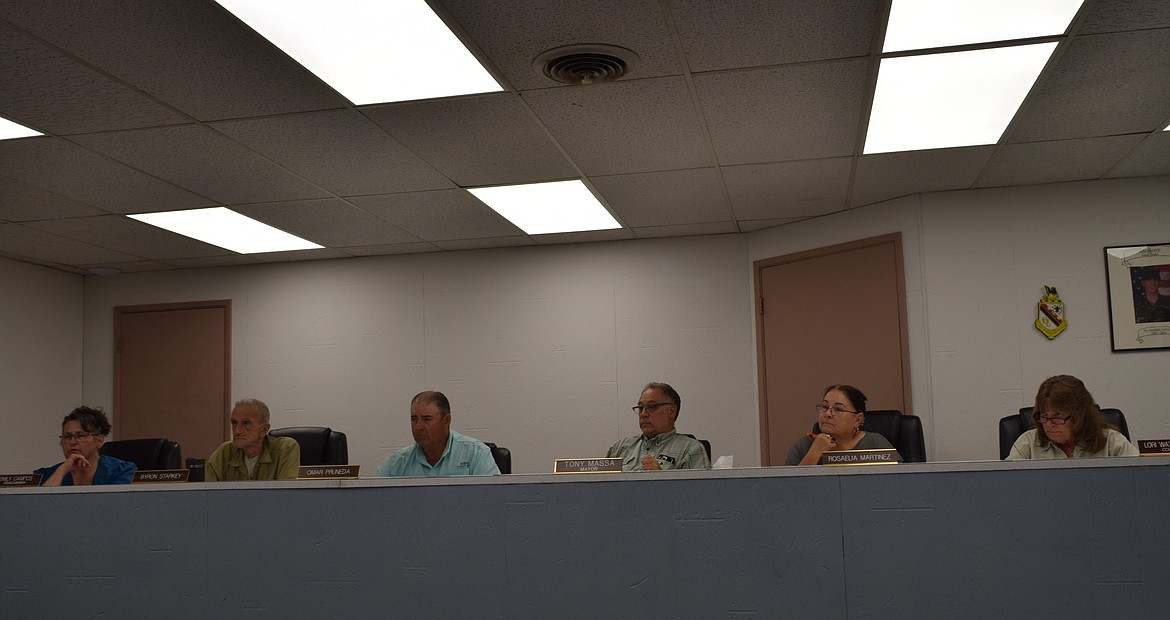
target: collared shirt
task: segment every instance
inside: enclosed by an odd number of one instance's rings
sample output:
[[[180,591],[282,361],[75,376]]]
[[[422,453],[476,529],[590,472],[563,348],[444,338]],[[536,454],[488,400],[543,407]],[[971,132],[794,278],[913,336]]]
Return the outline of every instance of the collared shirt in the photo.
[[[99,454],[97,467],[95,471],[92,484],[96,485],[117,484],[128,484],[132,481],[137,465],[132,462],[122,460],[111,456]],[[34,473],[42,474],[42,485],[63,463],[52,466],[35,470]],[[65,474],[61,482],[61,486],[74,486],[72,472]]]
[[[648,439],[645,435],[638,435],[620,440],[611,447],[607,453],[607,458],[623,458],[623,471],[642,471],[642,456],[649,455],[656,459],[663,470],[672,469],[710,469],[710,463],[703,446],[698,440],[671,430]]]
[[[219,446],[208,459],[205,468],[205,481],[283,480],[296,479],[300,462],[300,447],[296,440],[288,437],[275,437],[266,435],[256,469],[250,476],[247,470],[243,449],[235,447],[230,440]]]
[[[1086,452],[1083,445],[1077,444],[1072,457],[1068,457],[1061,448],[1051,441],[1043,448],[1036,445],[1036,429],[1031,429],[1022,434],[1013,445],[1006,460],[1039,460],[1073,458],[1111,457],[1116,456],[1140,456],[1139,451],[1123,434],[1112,429],[1105,429],[1107,441],[1105,447],[1096,452]]]
[[[428,461],[422,448],[416,443],[398,450],[389,456],[377,469],[377,476],[416,476],[491,475],[499,475],[500,472],[486,444],[450,429],[447,444],[442,455],[436,464],[432,466]]]

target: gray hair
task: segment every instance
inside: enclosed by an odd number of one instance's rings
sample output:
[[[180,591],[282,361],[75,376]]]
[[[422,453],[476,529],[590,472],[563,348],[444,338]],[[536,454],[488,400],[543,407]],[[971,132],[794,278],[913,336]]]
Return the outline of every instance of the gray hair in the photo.
[[[263,402],[257,399],[251,398],[245,398],[239,400],[235,403],[233,408],[246,407],[253,407],[257,409],[260,414],[260,423],[265,424],[270,423],[270,412],[268,406]]]

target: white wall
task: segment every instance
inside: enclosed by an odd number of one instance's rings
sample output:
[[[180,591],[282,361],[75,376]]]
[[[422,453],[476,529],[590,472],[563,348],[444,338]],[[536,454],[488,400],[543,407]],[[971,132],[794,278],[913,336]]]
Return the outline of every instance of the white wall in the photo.
[[[82,402],[82,329],[84,282],[81,276],[0,258],[0,425],[0,473],[19,473],[59,462],[63,456],[56,437],[60,434],[62,418]]]
[[[1170,177],[1147,178],[940,193],[905,198],[749,235],[749,261],[900,231],[902,235],[907,287],[912,386],[915,413],[923,417],[930,460],[998,459],[997,419],[1031,403],[1040,382],[1053,374],[1073,374],[1083,379],[1099,403],[1124,410],[1134,439],[1170,437],[1170,408],[1160,388],[1170,376],[1170,350],[1112,353],[1110,343],[1103,246],[1170,242]],[[1056,287],[1065,304],[1069,327],[1052,342],[1033,327],[1044,284]]]
[[[423,389],[441,389],[451,398],[455,429],[511,448],[515,472],[549,472],[554,458],[600,456],[618,438],[639,432],[631,407],[645,382],[658,379],[673,384],[683,397],[678,429],[710,439],[717,454],[733,454],[741,464],[759,463],[748,282],[741,276],[746,256],[742,235],[366,258],[89,278],[85,322],[85,399],[101,404],[112,400],[113,306],[226,298],[233,299],[233,395],[262,398],[273,408],[273,425],[325,424],[348,434],[351,458],[369,473],[393,450],[411,442],[407,419],[409,398]]]

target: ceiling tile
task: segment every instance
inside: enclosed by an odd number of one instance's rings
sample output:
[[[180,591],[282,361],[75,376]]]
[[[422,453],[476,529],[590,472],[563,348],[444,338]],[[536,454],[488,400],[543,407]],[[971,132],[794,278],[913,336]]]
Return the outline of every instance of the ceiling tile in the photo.
[[[5,254],[26,256],[37,260],[66,265],[77,265],[110,262],[132,262],[138,257],[67,238],[61,237],[20,224],[5,223],[0,225],[0,246]]]
[[[22,221],[41,220],[72,217],[79,217],[104,214],[104,211],[69,198],[4,176],[0,176],[0,219],[17,222]]]
[[[228,254],[229,250],[212,245],[119,215],[104,215],[95,217],[76,218],[31,222],[29,226],[50,233],[127,253],[139,257],[159,260]]]
[[[695,76],[695,84],[720,164],[727,165],[841,156],[853,153],[858,143],[858,125],[865,95],[867,72],[867,60],[853,60],[759,70]]]
[[[651,227],[667,222],[677,225],[734,221],[718,172],[713,168],[689,170],[679,170],[610,176],[591,177],[590,180],[604,198],[606,202],[628,228]]]
[[[864,155],[859,158],[850,201],[851,207],[874,203],[906,195],[946,190],[965,189],[971,187],[994,151],[994,146],[960,148]]]
[[[1145,176],[1170,174],[1170,132],[1160,131],[1148,137],[1132,151],[1114,168],[1106,175],[1110,177]]]
[[[215,123],[212,127],[336,195],[343,196],[438,189],[454,187],[450,181],[385,133],[382,129],[354,110],[331,111]]]
[[[531,238],[539,245],[547,245],[567,243],[598,242],[603,241],[624,240],[636,238],[630,230],[623,228],[614,229],[536,235]]]
[[[157,177],[224,204],[250,203],[327,197],[328,193],[215,131],[199,124],[76,136],[75,141]]]
[[[233,206],[233,210],[310,241],[326,246],[351,246],[392,244],[419,241],[415,237],[393,225],[340,199],[326,199],[305,201],[242,205]]]
[[[352,258],[352,256],[340,250],[331,248],[315,249],[265,253],[251,254],[258,262],[265,263],[318,260]]]
[[[1161,28],[1170,28],[1170,2],[1142,0],[1103,0],[1091,3],[1089,12],[1080,29],[1080,34]]]
[[[1050,183],[1099,178],[1140,142],[1143,136],[1117,136],[1109,137],[1004,145],[996,151],[976,186],[981,187]]]
[[[253,258],[258,255],[247,255],[231,253],[231,254],[220,256],[171,259],[164,262],[180,269],[203,268],[213,268],[239,266],[253,265],[261,263],[258,259]]]
[[[1009,138],[1012,143],[1148,132],[1163,127],[1170,110],[1170,28],[1157,30],[1075,37],[1050,74],[1038,85],[1038,89],[1017,118]]]
[[[637,238],[672,237],[724,234],[740,232],[735,222],[715,222],[713,223],[691,224],[660,226],[636,227],[631,229]]]
[[[764,2],[745,0],[730,3],[705,0],[673,0],[671,4],[676,24],[691,70],[697,72],[865,56],[869,54],[884,3],[880,0],[840,0],[829,2]]]
[[[434,101],[363,108],[361,112],[384,128],[405,146],[461,187],[567,179],[577,177],[576,171],[514,94],[505,94],[465,97]]]
[[[804,217],[821,215],[845,209],[845,202],[852,160],[847,157],[830,159],[724,167],[722,171],[737,221],[749,220]]]
[[[522,90],[558,85],[532,67],[534,59],[547,50],[573,44],[607,44],[626,48],[635,52],[641,58],[632,76],[641,78],[680,74],[681,68],[658,0],[592,0],[584,2],[571,0],[442,0],[458,24],[478,45],[514,88]]]
[[[351,246],[340,247],[339,249],[354,256],[371,256],[405,254],[423,253],[439,251],[439,247],[433,244],[426,242],[417,242],[413,243],[405,243],[381,245]]]
[[[751,232],[788,224],[808,219],[812,216],[808,217],[780,218],[773,218],[757,220],[740,220],[739,225],[740,232]]]
[[[115,262],[99,263],[87,265],[81,265],[81,267],[87,270],[98,269],[115,269],[119,272],[124,273],[136,273],[158,271],[173,270],[174,266],[168,263],[157,261],[132,261],[130,262]],[[114,277],[118,275],[116,272],[112,274],[90,274],[90,277]]]
[[[466,191],[459,189],[387,195],[356,197],[348,199],[354,204],[386,221],[394,224],[420,238],[429,241],[506,237],[522,235],[519,229]]]
[[[526,92],[522,95],[552,134],[588,176],[711,166],[714,162],[703,135],[701,122],[683,78],[660,78],[649,80],[623,81]]]
[[[210,206],[212,201],[140,172],[85,148],[58,138],[38,137],[0,141],[0,168],[4,175],[31,185],[116,213],[129,213]]]
[[[461,239],[437,241],[433,244],[444,250],[452,251],[527,246],[536,245],[532,238],[525,235],[470,239]]]

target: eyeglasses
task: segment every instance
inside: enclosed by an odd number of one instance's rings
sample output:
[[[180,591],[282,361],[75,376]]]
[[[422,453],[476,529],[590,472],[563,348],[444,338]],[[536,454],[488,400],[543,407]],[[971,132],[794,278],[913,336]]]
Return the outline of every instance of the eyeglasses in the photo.
[[[67,434],[63,434],[59,436],[62,443],[68,442],[74,440],[81,441],[88,437],[95,437],[99,435],[96,433],[69,433]]]
[[[852,411],[840,406],[833,408],[823,404],[817,404],[815,408],[818,414],[841,415],[847,413],[860,413],[857,411]]]
[[[1056,413],[1034,413],[1033,418],[1035,422],[1048,422],[1054,425],[1064,425],[1072,416],[1067,414],[1063,415]]]
[[[649,413],[653,413],[660,407],[675,404],[673,403],[648,403],[644,405],[637,405],[632,407],[632,411],[637,414],[641,413],[643,409]]]

